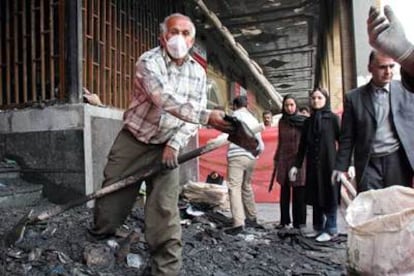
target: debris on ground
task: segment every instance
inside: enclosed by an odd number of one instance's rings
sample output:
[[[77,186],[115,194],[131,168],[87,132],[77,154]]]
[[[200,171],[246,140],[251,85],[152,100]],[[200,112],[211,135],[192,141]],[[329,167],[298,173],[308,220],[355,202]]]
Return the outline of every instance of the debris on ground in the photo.
[[[231,225],[229,217],[224,214],[205,207],[193,205],[190,212],[183,212],[183,238],[184,242],[182,276],[212,275],[216,276],[237,275],[346,275],[346,236],[340,236],[328,243],[318,243],[313,239],[305,238],[296,229],[287,229],[277,230],[273,224],[266,224],[261,227],[248,227],[236,235],[228,235],[223,231]],[[144,236],[143,208],[137,205],[127,219],[124,226],[115,237],[99,240],[89,234],[88,230],[92,223],[92,210],[84,206],[74,208],[40,223],[28,225],[23,239],[12,247],[1,246],[0,275],[72,275],[76,276],[95,275],[105,276],[114,275],[149,275],[150,268],[149,255]],[[1,208],[0,231],[2,235],[11,229],[32,207],[23,207],[19,208]],[[50,203],[43,199],[34,208],[49,206]],[[202,211],[193,217],[194,210]]]

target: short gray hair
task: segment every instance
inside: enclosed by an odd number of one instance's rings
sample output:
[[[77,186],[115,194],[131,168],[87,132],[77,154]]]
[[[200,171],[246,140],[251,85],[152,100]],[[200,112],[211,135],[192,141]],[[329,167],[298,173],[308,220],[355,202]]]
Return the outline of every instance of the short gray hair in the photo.
[[[164,21],[160,24],[160,30],[162,34],[166,33],[168,31],[167,28],[167,23],[171,18],[176,17],[180,17],[184,18],[190,22],[191,24],[190,34],[192,38],[194,38],[196,34],[196,30],[195,26],[190,17],[187,16],[180,13],[174,13],[170,15],[166,17],[165,17]]]

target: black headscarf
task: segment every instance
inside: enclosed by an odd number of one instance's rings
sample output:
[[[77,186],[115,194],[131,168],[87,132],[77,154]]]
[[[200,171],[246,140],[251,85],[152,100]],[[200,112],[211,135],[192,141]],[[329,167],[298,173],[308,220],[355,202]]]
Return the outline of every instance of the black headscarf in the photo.
[[[291,126],[297,127],[300,128],[303,126],[304,122],[307,117],[298,113],[298,110],[296,98],[293,95],[289,94],[284,96],[282,104],[282,115],[281,120],[285,121]],[[285,103],[288,99],[292,99],[295,103],[296,105],[296,109],[294,113],[293,114],[289,114],[286,112],[284,107]]]
[[[326,89],[322,88],[318,88],[314,90],[313,90],[310,95],[311,96],[317,91],[321,92],[324,96],[326,99],[326,103],[322,108],[318,109],[311,107],[312,110],[311,117],[313,117],[311,128],[314,137],[315,136],[319,136],[321,135],[322,125],[322,118],[326,118],[331,117],[332,112],[331,111],[329,95]]]

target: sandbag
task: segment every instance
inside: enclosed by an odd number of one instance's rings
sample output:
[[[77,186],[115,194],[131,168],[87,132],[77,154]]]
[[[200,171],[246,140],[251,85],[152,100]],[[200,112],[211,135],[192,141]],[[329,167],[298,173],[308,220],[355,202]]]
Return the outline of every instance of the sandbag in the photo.
[[[210,205],[219,209],[225,210],[229,209],[229,203],[228,190],[227,186],[223,185],[213,184],[209,183],[188,181],[183,187],[182,191],[182,195],[190,202],[199,203],[205,203]]]
[[[345,218],[349,226],[348,235],[348,268],[350,273],[356,273],[364,275],[414,275],[414,189],[400,186],[392,186],[384,189],[367,191],[359,194],[348,207]]]

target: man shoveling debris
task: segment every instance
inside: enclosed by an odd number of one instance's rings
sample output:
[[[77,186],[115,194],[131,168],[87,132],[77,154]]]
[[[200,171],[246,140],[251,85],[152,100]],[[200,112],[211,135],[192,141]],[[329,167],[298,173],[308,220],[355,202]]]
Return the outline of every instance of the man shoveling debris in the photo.
[[[140,168],[161,162],[166,169],[146,179],[147,195],[145,207],[145,236],[152,258],[151,270],[153,275],[178,275],[182,261],[181,253],[182,248],[180,218],[177,205],[179,193],[178,153],[197,129],[197,124],[209,125],[223,132],[230,133],[234,131],[234,124],[225,119],[225,112],[217,110],[205,110],[206,102],[206,75],[204,70],[188,53],[194,43],[195,27],[190,18],[181,14],[173,14],[165,18],[161,25],[160,46],[145,52],[137,61],[132,100],[129,108],[124,115],[124,125],[110,151],[104,173],[105,179],[102,186],[108,186],[118,179],[131,175]],[[94,219],[94,228],[89,231],[93,234],[102,237],[115,234],[130,212],[137,194],[138,185],[126,188],[96,200]]]
[[[151,275],[176,275],[180,272],[182,246],[180,221],[178,207],[179,184],[178,165],[224,145],[227,141],[237,144],[256,155],[258,144],[253,131],[235,117],[228,116],[222,111],[204,109],[206,104],[206,80],[205,71],[187,54],[194,41],[195,29],[190,19],[182,14],[173,14],[165,19],[161,26],[161,46],[144,53],[138,61],[133,99],[128,110],[124,113],[124,126],[113,144],[104,173],[105,177],[102,189],[63,204],[49,208],[39,213],[32,210],[17,223],[2,239],[6,245],[12,245],[23,239],[26,226],[46,219],[93,199],[98,199],[95,206],[94,227],[89,232],[99,238],[113,236],[127,217],[135,201],[141,182],[145,181],[147,194],[145,209],[145,236],[152,259],[151,268]],[[223,139],[214,139],[201,147],[178,156],[179,149],[187,143],[189,137],[195,133],[198,124],[207,124],[221,131],[228,133]]]

